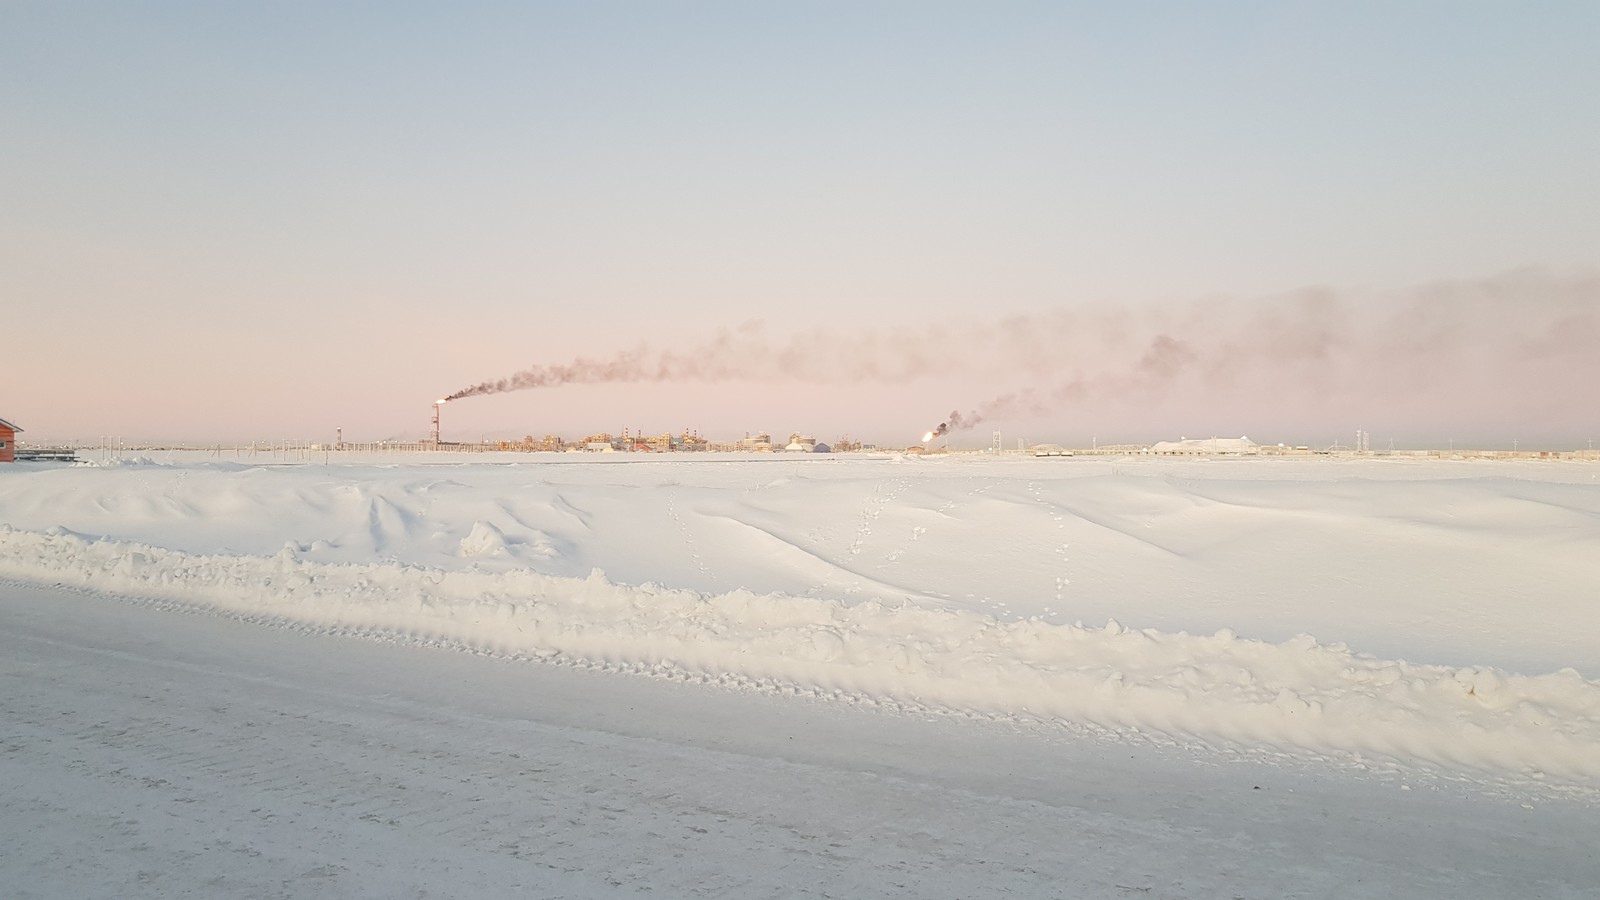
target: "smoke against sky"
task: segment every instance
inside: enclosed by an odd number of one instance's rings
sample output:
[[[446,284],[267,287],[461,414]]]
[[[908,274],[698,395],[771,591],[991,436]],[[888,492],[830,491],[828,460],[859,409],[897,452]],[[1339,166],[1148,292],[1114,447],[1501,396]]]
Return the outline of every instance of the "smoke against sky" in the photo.
[[[897,383],[912,397],[919,381],[1011,384],[999,393],[963,399],[936,431],[964,431],[989,422],[1034,423],[1122,406],[1121,419],[1135,423],[1149,409],[1143,428],[1156,428],[1178,401],[1216,421],[1300,427],[1307,411],[1393,425],[1403,419],[1418,431],[1474,433],[1535,414],[1549,426],[1586,427],[1596,404],[1583,393],[1600,380],[1600,277],[1559,278],[1534,269],[1468,282],[1441,282],[1402,292],[1346,292],[1318,289],[1246,300],[1213,298],[1178,304],[1065,309],[986,322],[941,322],[854,333],[824,327],[782,337],[755,321],[719,333],[686,349],[661,350],[644,343],[611,356],[535,366],[460,389],[449,400],[576,384],[794,382],[837,387]],[[932,395],[931,408],[949,405]]]
[[[1457,4],[1446,17],[1430,4],[1174,4],[1157,15],[1145,4],[458,4],[454,5],[136,3],[10,5],[0,9],[0,310],[5,314],[0,414],[35,440],[225,441],[423,438],[440,389],[547,388],[449,404],[444,434],[458,440],[631,428],[800,431],[909,443],[955,406],[971,442],[987,444],[989,424],[1034,440],[1151,439],[1204,432],[1323,443],[1361,427],[1414,445],[1456,437],[1580,444],[1600,430],[1579,396],[1594,319],[1578,274],[1600,271],[1600,5]],[[1400,293],[1401,287],[1499,272],[1521,274]]]

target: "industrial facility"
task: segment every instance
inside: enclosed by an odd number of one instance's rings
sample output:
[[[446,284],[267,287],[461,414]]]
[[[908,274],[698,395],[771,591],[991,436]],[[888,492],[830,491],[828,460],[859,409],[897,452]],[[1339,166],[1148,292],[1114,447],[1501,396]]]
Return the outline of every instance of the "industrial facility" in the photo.
[[[993,431],[989,445],[951,448],[946,439],[882,447],[843,435],[828,444],[798,430],[781,439],[764,430],[750,431],[733,440],[712,439],[691,428],[655,434],[625,426],[619,433],[597,432],[575,440],[549,433],[537,438],[531,432],[518,439],[444,440],[440,416],[447,399],[432,403],[430,429],[425,439],[363,441],[346,441],[344,428],[335,428],[333,441],[251,441],[240,444],[126,444],[119,438],[101,438],[99,443],[75,441],[19,446],[16,435],[24,429],[0,418],[0,464],[18,461],[74,460],[78,453],[98,451],[103,458],[115,457],[126,451],[199,450],[245,458],[266,454],[288,460],[326,459],[335,453],[424,453],[442,451],[465,453],[515,452],[524,453],[735,453],[780,455],[879,452],[923,456],[983,454],[1043,458],[1102,457],[1273,457],[1296,456],[1371,457],[1436,457],[1460,459],[1561,459],[1600,460],[1600,452],[1593,448],[1565,450],[1518,450],[1479,450],[1457,447],[1453,441],[1449,449],[1397,449],[1391,439],[1386,447],[1373,451],[1370,433],[1357,429],[1354,442],[1312,446],[1277,443],[1260,444],[1247,437],[1180,438],[1149,443],[1106,443],[1095,440],[1089,446],[1075,448],[1057,443],[1033,443],[1019,437],[1011,448],[1004,445],[1000,431]],[[966,433],[969,442],[977,435]]]

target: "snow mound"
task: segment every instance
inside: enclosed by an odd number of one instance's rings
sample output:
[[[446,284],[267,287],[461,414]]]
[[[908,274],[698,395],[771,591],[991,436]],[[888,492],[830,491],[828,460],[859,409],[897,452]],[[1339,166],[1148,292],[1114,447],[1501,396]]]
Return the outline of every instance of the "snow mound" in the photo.
[[[477,521],[473,526],[469,534],[460,541],[461,556],[490,556],[509,553],[504,533],[491,523]]]
[[[157,461],[147,456],[137,455],[136,456],[116,457],[104,459],[79,459],[74,462],[75,467],[116,469],[123,468],[140,468],[166,466],[171,464]]]
[[[333,564],[303,560],[292,545],[271,557],[191,554],[138,542],[92,541],[69,531],[31,532],[0,525],[0,576],[183,602],[243,615],[274,617],[319,626],[378,631],[446,640],[497,653],[698,674],[734,683],[787,687],[983,714],[1024,716],[1282,751],[1373,755],[1463,768],[1585,780],[1600,778],[1600,684],[1570,669],[1530,676],[1492,668],[1419,665],[1365,655],[1303,635],[1281,643],[1244,639],[1225,629],[1209,637],[1128,628],[1112,620],[1103,629],[1028,620],[1004,621],[972,611],[731,591],[717,594],[611,582],[598,569],[585,579],[527,571],[452,571],[395,562]],[[500,530],[480,521],[460,544],[464,555],[504,551]]]

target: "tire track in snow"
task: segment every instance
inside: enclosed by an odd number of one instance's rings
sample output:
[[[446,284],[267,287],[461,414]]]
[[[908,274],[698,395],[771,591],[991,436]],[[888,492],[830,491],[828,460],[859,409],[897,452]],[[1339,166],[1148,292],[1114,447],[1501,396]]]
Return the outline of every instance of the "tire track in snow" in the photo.
[[[39,809],[44,800],[26,784],[54,784],[64,770],[79,793],[56,789],[52,814],[67,817],[108,799],[118,814],[93,816],[87,834],[117,833],[118,850],[149,876],[147,889],[117,891],[124,896],[177,894],[182,878],[211,878],[209,896],[396,896],[384,885],[358,881],[364,851],[392,858],[397,841],[425,860],[516,871],[525,883],[545,886],[550,872],[566,890],[540,891],[543,896],[593,896],[612,888],[714,898],[880,895],[887,885],[919,897],[963,897],[1003,881],[1020,895],[1043,896],[1069,867],[1077,885],[1092,892],[1130,874],[1116,865],[1088,865],[1054,836],[1083,814],[1040,804],[763,757],[747,757],[515,719],[491,718],[315,682],[182,665],[134,650],[108,651],[85,643],[10,637],[11,658],[25,655],[50,672],[48,678],[14,679],[0,695],[0,718],[9,724],[6,764],[33,777],[2,789],[11,808]],[[1019,833],[972,832],[974,815]],[[1099,824],[1104,840],[1126,840],[1116,823]],[[790,791],[798,783],[815,796],[796,807]],[[908,804],[934,817],[905,817]],[[175,859],[156,850],[180,847]]]
[[[331,713],[291,716],[271,708],[276,703],[304,703],[279,691],[263,705],[240,702],[222,710],[186,705],[181,687],[169,687],[150,698],[104,689],[93,711],[59,710],[11,692],[0,703],[18,744],[10,759],[60,765],[77,777],[137,791],[156,803],[246,804],[252,813],[268,809],[285,822],[316,820],[315,830],[340,827],[399,829],[410,837],[532,859],[558,871],[577,874],[595,867],[595,856],[586,843],[608,835],[615,874],[607,880],[612,887],[666,880],[654,849],[671,845],[674,866],[695,869],[693,844],[710,829],[682,824],[705,818],[668,802],[658,809],[639,809],[635,800],[647,787],[640,775],[616,769],[588,736],[536,733],[530,743],[578,744],[558,749],[554,766],[523,765],[524,753],[501,746],[480,747],[438,722],[341,704]],[[146,712],[106,728],[118,713],[110,705]],[[706,866],[690,882],[714,882],[719,873]],[[375,753],[366,736],[382,733],[387,743]],[[284,758],[296,761],[258,769],[253,763]],[[695,890],[700,896],[738,896],[725,891]],[[158,707],[177,718],[148,714]],[[660,771],[647,773],[656,784]]]

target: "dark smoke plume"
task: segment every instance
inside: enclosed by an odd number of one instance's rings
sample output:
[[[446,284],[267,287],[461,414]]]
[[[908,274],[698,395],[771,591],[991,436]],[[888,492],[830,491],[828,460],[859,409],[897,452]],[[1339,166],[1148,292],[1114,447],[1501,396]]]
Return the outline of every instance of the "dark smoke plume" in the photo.
[[[1101,318],[1088,330],[1071,336],[1045,331],[1053,339],[1070,339],[1074,350],[1056,366],[1039,370],[1029,386],[999,395],[948,422],[950,432],[970,428],[986,420],[1029,419],[1105,398],[1135,409],[1182,398],[1278,415],[1311,414],[1324,409],[1360,415],[1381,408],[1413,422],[1480,423],[1517,420],[1546,427],[1595,426],[1595,408],[1590,387],[1600,379],[1600,277],[1559,278],[1533,268],[1472,282],[1443,282],[1404,292],[1343,294],[1321,288],[1248,301],[1210,300]]]
[[[1533,268],[1471,282],[1443,282],[1408,291],[1351,293],[1317,289],[1252,299],[1213,298],[1182,304],[1138,306],[1080,306],[986,322],[936,323],[846,334],[821,328],[778,339],[757,322],[723,331],[689,349],[657,350],[645,344],[610,357],[536,366],[460,389],[450,399],[573,384],[801,379],[822,383],[898,383],[955,375],[987,383],[1012,382],[1021,386],[942,422],[943,433],[967,430],[987,420],[1024,419],[1107,398],[1123,408],[1200,397],[1213,404],[1225,397],[1238,408],[1298,411],[1321,404],[1345,407],[1373,400],[1409,405],[1421,414],[1448,407],[1459,417],[1515,411],[1551,417],[1587,415],[1594,402],[1581,394],[1600,380],[1600,277],[1560,277]]]
[[[897,383],[971,367],[994,369],[1004,332],[992,329],[975,338],[965,330],[941,324],[845,335],[826,329],[816,329],[781,339],[770,337],[762,323],[750,322],[684,350],[655,350],[644,344],[609,358],[593,359],[580,357],[568,363],[536,365],[495,380],[480,382],[447,395],[446,400],[563,385],[653,382],[715,382],[741,380],[762,381],[800,376],[808,380],[830,383]]]
[[[969,414],[965,416],[958,410],[953,410],[948,416],[946,422],[942,422],[934,429],[928,432],[924,438],[924,442],[946,435],[953,431],[961,431],[975,426],[978,422],[975,414]]]

